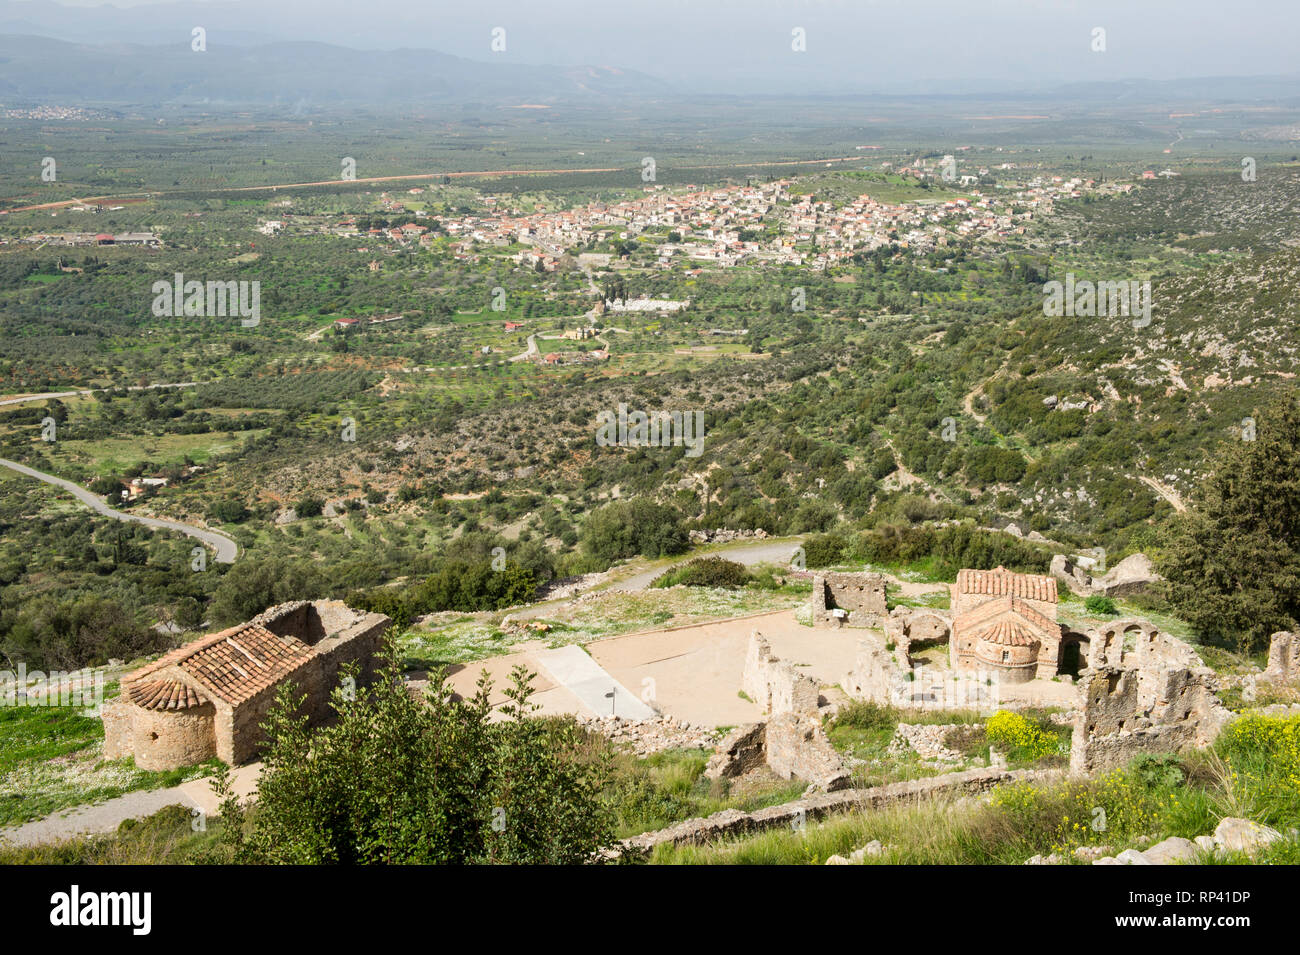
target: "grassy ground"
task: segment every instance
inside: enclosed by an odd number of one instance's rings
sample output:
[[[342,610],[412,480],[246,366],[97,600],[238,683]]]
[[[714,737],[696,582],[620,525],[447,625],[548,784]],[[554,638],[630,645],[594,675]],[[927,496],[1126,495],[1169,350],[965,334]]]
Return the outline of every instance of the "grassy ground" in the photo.
[[[102,801],[136,790],[169,787],[208,774],[208,765],[164,772],[138,770],[131,759],[108,761],[103,759],[103,728],[100,720],[83,715],[76,707],[0,707],[0,826],[9,826],[44,817],[58,810]]]
[[[680,821],[709,815],[722,810],[732,808],[748,812],[800,798],[807,787],[803,781],[763,778],[738,782],[706,779],[703,774],[709,755],[699,750],[669,750],[642,759],[622,752],[614,760],[614,781],[607,794],[616,811],[616,833],[621,838],[666,827]]]
[[[1187,838],[1212,833],[1221,817],[1247,817],[1287,833],[1300,823],[1300,719],[1248,717],[1228,729],[1212,749],[1178,756],[1143,756],[1117,771],[1092,779],[1063,781],[1053,785],[1018,784],[1000,787],[986,796],[895,807],[876,812],[839,816],[800,832],[781,829],[698,847],[658,847],[649,861],[661,864],[822,864],[831,854],[845,855],[875,839],[885,846],[884,854],[866,859],[870,864],[1021,864],[1031,856],[1058,853],[1068,863],[1081,863],[1071,852],[1081,846],[1107,846],[1106,855],[1141,847],[1173,835]],[[1295,864],[1300,858],[1300,840],[1293,833],[1250,859],[1240,853],[1198,862]]]
[[[78,837],[33,847],[9,847],[0,845],[0,865],[35,864],[102,865],[156,864],[178,864],[200,862],[219,837],[221,823],[219,818],[205,822],[206,829],[195,831],[190,809],[176,804],[143,819],[125,821],[115,834],[92,838]]]
[[[894,707],[865,701],[854,701],[843,707],[826,728],[831,743],[853,766],[853,785],[862,788],[931,776],[989,764],[991,745],[1007,756],[1009,768],[1046,768],[1063,765],[1068,757],[1069,728],[1050,723],[1048,711],[1030,711],[1022,715],[1027,724],[1037,730],[1032,739],[1036,746],[1017,745],[1012,739],[990,739],[984,725],[986,717],[974,711],[946,710],[905,712]],[[891,753],[890,746],[900,722],[931,725],[955,725],[944,737],[944,746],[962,756],[962,761],[946,765],[928,765],[911,746]]]

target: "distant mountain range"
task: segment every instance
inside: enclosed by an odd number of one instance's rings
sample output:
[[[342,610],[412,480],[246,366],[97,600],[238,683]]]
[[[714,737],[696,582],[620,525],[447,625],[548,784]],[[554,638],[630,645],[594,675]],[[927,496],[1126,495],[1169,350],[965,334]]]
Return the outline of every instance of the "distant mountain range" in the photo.
[[[251,46],[209,43],[206,51],[196,53],[186,42],[162,46],[114,43],[87,45],[34,36],[0,36],[0,101],[9,106],[55,101],[76,105],[125,104],[370,104],[472,102],[540,102],[663,94],[671,89],[665,82],[643,74],[603,66],[553,67],[476,61],[428,50],[367,51],[313,42],[275,42]]]
[[[1091,108],[1171,107],[1184,104],[1269,105],[1300,109],[1300,75],[1190,78],[1165,80],[1109,78],[1064,84],[1030,68],[1015,80],[973,77],[958,81],[933,77],[919,69],[828,72],[830,60],[812,59],[806,72],[792,65],[804,61],[759,45],[736,61],[736,50],[749,51],[751,38],[719,37],[716,51],[700,56],[688,41],[705,27],[682,22],[681,44],[668,43],[661,55],[646,57],[643,46],[661,36],[613,17],[597,32],[567,37],[573,15],[542,28],[519,11],[512,14],[509,53],[490,52],[488,19],[471,6],[427,11],[374,0],[374,16],[340,16],[338,0],[320,0],[320,15],[307,15],[297,0],[207,3],[179,0],[132,6],[69,7],[49,0],[0,0],[0,102],[4,105],[274,105],[309,108],[333,105],[382,107],[426,104],[593,103],[658,98],[676,102],[730,96],[753,100],[807,97],[1010,101]],[[199,24],[206,30],[207,51],[190,50],[191,31]],[[883,50],[873,50],[861,63],[883,63]],[[574,57],[615,65],[573,65]],[[942,56],[923,68],[943,70]],[[537,10],[523,8],[529,17],[545,19]],[[675,9],[685,0],[662,0]]]

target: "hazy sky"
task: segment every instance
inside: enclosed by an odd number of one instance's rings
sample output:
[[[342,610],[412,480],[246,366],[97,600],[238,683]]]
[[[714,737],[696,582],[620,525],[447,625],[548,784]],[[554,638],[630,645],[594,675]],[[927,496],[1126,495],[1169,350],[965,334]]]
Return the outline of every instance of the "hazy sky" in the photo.
[[[0,0],[3,23],[68,21],[64,32],[82,30],[80,38],[127,38],[101,32],[102,16],[123,22],[140,42],[158,42],[191,20],[218,36],[223,29],[243,42],[265,39],[315,40],[368,48],[424,47],[484,61],[501,56],[520,63],[618,66],[660,76],[688,89],[742,91],[901,89],[915,86],[963,92],[959,79],[985,79],[1021,88],[1069,81],[1297,73],[1300,0],[600,0],[455,0],[218,0],[152,4],[137,0],[116,0],[117,14],[90,0],[69,0],[62,6],[101,7],[95,11],[53,11],[51,0]],[[506,28],[506,52],[495,55],[489,48],[492,27]],[[792,29],[805,29],[807,52],[792,51]],[[1092,51],[1092,30],[1106,29],[1106,51]]]

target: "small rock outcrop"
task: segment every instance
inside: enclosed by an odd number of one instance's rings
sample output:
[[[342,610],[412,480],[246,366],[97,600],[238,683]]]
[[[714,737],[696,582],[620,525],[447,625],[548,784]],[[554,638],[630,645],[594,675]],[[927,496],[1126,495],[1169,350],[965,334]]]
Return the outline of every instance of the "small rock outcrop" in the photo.
[[[1169,837],[1143,850],[1129,849],[1114,856],[1105,856],[1091,860],[1093,865],[1153,865],[1194,864],[1203,853],[1240,852],[1250,855],[1271,843],[1285,837],[1279,831],[1244,818],[1226,817],[1221,820],[1212,836],[1198,836],[1193,840],[1177,837]]]
[[[1155,570],[1152,561],[1145,554],[1137,553],[1127,556],[1104,574],[1094,576],[1089,573],[1089,568],[1063,554],[1053,556],[1049,569],[1050,574],[1066,585],[1072,592],[1079,596],[1100,595],[1114,597],[1143,592],[1149,589],[1152,584],[1162,579]]]

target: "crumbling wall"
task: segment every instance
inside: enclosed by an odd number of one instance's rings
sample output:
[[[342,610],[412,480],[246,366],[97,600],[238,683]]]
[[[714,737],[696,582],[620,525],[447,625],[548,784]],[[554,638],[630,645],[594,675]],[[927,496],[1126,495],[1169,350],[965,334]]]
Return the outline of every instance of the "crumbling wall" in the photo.
[[[885,577],[879,574],[867,573],[826,573],[814,575],[811,602],[812,623],[814,627],[867,627],[878,626],[887,612]]]
[[[765,739],[767,765],[781,778],[804,780],[827,792],[849,788],[851,777],[841,758],[826,736],[818,719],[785,712],[768,721]]]
[[[952,626],[952,617],[944,612],[925,608],[898,606],[893,609],[885,622],[885,633],[888,641],[893,643],[903,658],[910,660],[911,644],[918,642],[951,642]]]
[[[1204,666],[1203,661],[1188,644],[1161,632],[1149,621],[1130,617],[1087,630],[1088,650],[1087,663],[1090,668],[1199,668]]]
[[[1264,673],[1264,679],[1273,682],[1300,682],[1300,634],[1291,632],[1277,632],[1271,635],[1267,668]]]
[[[706,765],[705,774],[707,778],[736,778],[766,764],[765,736],[767,724],[763,721],[734,728],[718,745],[717,749]]]
[[[1232,716],[1215,696],[1216,684],[1210,669],[1155,666],[1122,668],[1105,666],[1085,671],[1080,682],[1081,707],[1073,728],[1070,767],[1073,774],[1088,775],[1119,767],[1142,753],[1166,753],[1210,745]]]
[[[896,693],[896,687],[905,680],[906,667],[899,664],[894,651],[889,650],[884,639],[871,635],[859,640],[854,669],[845,676],[841,686],[850,697],[886,704],[891,703]]]
[[[898,645],[891,651],[883,638],[867,634],[859,640],[854,668],[842,679],[841,686],[849,697],[883,704],[918,709],[973,709],[990,712],[998,704],[1000,672],[973,669],[961,671],[932,667],[913,667],[910,659]]]
[[[773,656],[768,641],[756,630],[751,633],[742,679],[742,688],[746,695],[765,711],[773,715],[788,713],[813,715],[817,713],[820,702],[820,685],[808,675],[798,673],[791,665]]]
[[[803,780],[827,792],[849,787],[851,777],[841,758],[824,733],[819,718],[791,713],[783,713],[763,722],[746,725],[733,730],[720,744],[706,766],[705,776],[712,779],[733,779],[764,766],[782,778]]]

